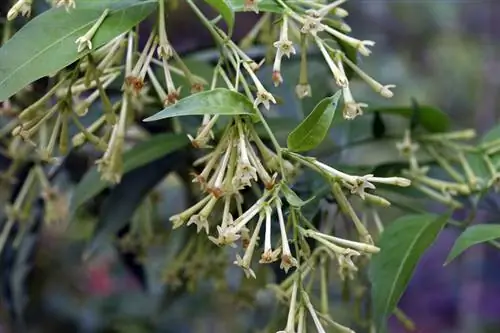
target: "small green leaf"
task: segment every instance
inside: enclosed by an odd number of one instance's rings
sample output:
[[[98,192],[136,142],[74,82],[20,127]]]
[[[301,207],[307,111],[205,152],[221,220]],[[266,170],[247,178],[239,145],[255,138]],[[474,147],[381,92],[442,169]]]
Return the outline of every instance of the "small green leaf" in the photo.
[[[324,99],[318,103],[312,112],[289,134],[287,142],[288,148],[294,151],[303,151],[312,149],[318,146],[324,139],[327,135],[335,114],[341,94],[340,90],[332,96]]]
[[[234,23],[234,13],[232,9],[225,0],[205,0],[208,4],[218,11],[226,22],[228,26],[229,34],[230,36],[233,29]]]
[[[500,139],[500,125],[497,125],[488,131],[481,139],[481,143],[485,143],[495,141],[499,139]]]
[[[110,12],[92,40],[94,49],[98,48],[122,33],[126,32],[147,17],[157,6],[157,0],[141,1],[131,0],[115,1],[85,1],[78,4],[77,8],[68,13],[62,8],[49,10],[34,18],[12,37],[5,45],[0,48],[0,102],[5,100],[32,82],[45,76],[51,75],[89,53],[87,52],[77,53],[76,39],[85,34],[96,21],[102,13],[105,5],[109,5]]]
[[[442,111],[434,107],[429,106],[425,106],[419,105],[418,116],[418,120],[420,125],[427,130],[431,132],[444,132],[448,130],[450,123],[449,117]],[[408,118],[412,118],[415,114],[413,107],[409,106],[410,107],[386,107],[382,108],[368,109],[367,112],[378,112],[382,114],[391,114],[403,116]]]
[[[181,100],[175,104],[167,107],[154,115],[144,119],[145,122],[161,120],[162,119],[181,116],[204,115],[208,114],[211,115],[249,115],[255,117],[256,115],[254,106],[247,97],[237,92],[222,88],[215,89],[194,94]]]
[[[279,5],[276,1],[272,0],[258,0],[257,3],[257,7],[259,11],[266,12],[283,13],[283,7]],[[245,11],[245,0],[227,0],[227,1],[235,12],[240,12]],[[289,5],[291,5],[300,1],[289,0],[285,2]]]
[[[401,217],[388,226],[383,233],[378,245],[381,249],[381,253],[375,254],[370,264],[369,275],[372,286],[372,297],[376,327],[377,332],[386,332],[387,318],[394,310],[407,285],[420,258],[427,248],[433,243],[437,236],[448,220],[448,216],[438,216],[431,214],[419,214]]]
[[[481,224],[479,225],[475,225],[468,228],[461,234],[455,242],[444,264],[447,265],[464,251],[470,247],[474,245],[500,238],[500,224]]]
[[[183,135],[169,133],[157,135],[146,141],[139,143],[135,147],[124,153],[123,160],[123,170],[124,174],[160,158],[165,155],[186,146],[188,142],[187,138]],[[76,188],[70,204],[70,214],[72,217],[78,208],[106,188],[111,184],[102,181],[96,166],[95,166],[87,172]]]
[[[283,182],[280,185],[281,191],[287,201],[291,206],[299,208],[305,205],[311,201],[315,199],[315,197],[310,198],[306,201],[302,200],[298,195]]]

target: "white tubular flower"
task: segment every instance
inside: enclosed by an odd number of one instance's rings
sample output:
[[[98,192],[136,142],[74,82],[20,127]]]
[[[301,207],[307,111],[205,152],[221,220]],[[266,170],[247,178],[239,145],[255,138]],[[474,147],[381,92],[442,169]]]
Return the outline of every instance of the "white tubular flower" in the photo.
[[[243,65],[246,70],[252,79],[257,89],[256,97],[254,102],[254,106],[257,107],[261,104],[263,104],[266,109],[269,110],[271,101],[274,104],[276,104],[276,101],[273,95],[266,90],[260,81],[255,74],[251,67],[248,63],[244,62]]]
[[[406,157],[410,157],[415,154],[418,150],[419,149],[419,145],[417,142],[413,142],[411,138],[411,132],[408,130],[406,130],[402,141],[397,143],[396,142],[396,147],[398,150],[401,156]]]
[[[168,59],[172,57],[174,52],[172,47],[168,40],[166,32],[165,11],[165,2],[160,0],[159,5],[159,9],[158,13],[159,25],[158,29],[159,39],[159,45],[157,49],[157,53],[160,58],[164,58],[168,60]]]
[[[322,325],[312,304],[306,292],[302,290],[302,299],[304,302],[313,320],[315,326],[318,333],[326,333],[326,332]]]
[[[308,84],[297,84],[295,88],[295,92],[298,98],[301,99],[311,96],[311,86]]]
[[[211,236],[207,237],[214,243],[219,246],[229,245],[233,247],[237,246],[233,243],[241,237],[238,230],[234,229],[234,223],[233,218],[230,212],[230,203],[231,199],[229,195],[224,198],[225,199],[222,221],[221,225],[217,226],[218,236],[217,238]]]
[[[328,26],[324,25],[323,24],[323,29],[331,35],[337,38],[342,40],[347,43],[356,48],[360,53],[361,54],[365,56],[369,56],[372,52],[366,47],[370,46],[374,46],[375,42],[374,41],[366,40],[360,40],[346,35]]]
[[[277,48],[277,52],[280,56],[280,58],[284,55],[288,57],[289,59],[291,54],[296,54],[296,51],[294,47],[292,42],[288,39],[288,17],[287,15],[283,15],[283,19],[281,27],[279,40],[273,43],[273,47]]]
[[[264,247],[264,251],[259,262],[260,263],[271,263],[276,261],[280,252],[279,248],[273,251],[271,243],[271,220],[272,208],[267,204],[264,208],[266,220],[265,233]]]
[[[78,38],[75,42],[78,46],[77,51],[80,52],[84,51],[86,49],[90,50],[94,47],[93,46],[91,41],[98,29],[101,25],[109,13],[109,9],[105,9],[103,13],[101,15],[89,30],[82,36]]]
[[[244,132],[243,126],[240,121],[237,122],[238,130],[238,148],[239,158],[237,162],[236,171],[232,181],[233,186],[237,189],[241,189],[248,186],[251,186],[251,180],[258,181],[256,170],[254,166],[252,166],[249,157],[248,149],[251,149],[251,147],[247,147],[247,141],[245,137],[246,135]]]
[[[312,163],[321,170],[335,179],[341,179],[344,183],[351,191],[351,193],[359,195],[363,200],[365,196],[365,189],[375,189],[376,187],[371,182],[381,183],[386,184],[404,187],[410,186],[411,181],[405,178],[399,177],[389,177],[385,178],[381,177],[374,177],[373,174],[369,174],[362,176],[357,176],[351,175],[344,173],[325,164],[316,160],[315,159]]]
[[[280,267],[287,273],[290,268],[297,266],[297,260],[292,256],[289,245],[286,230],[282,209],[281,202],[279,199],[276,199],[276,210],[277,210],[280,229],[281,235],[282,248],[281,261]]]
[[[264,217],[265,216],[261,214],[258,221],[256,226],[253,232],[247,247],[246,248],[243,258],[237,255],[237,259],[234,263],[239,266],[243,269],[247,278],[251,277],[256,278],[254,271],[250,267],[250,266],[257,241]]]
[[[203,185],[201,187],[205,186],[208,179],[212,171],[216,165],[219,161],[220,157],[225,149],[232,145],[232,132],[230,131],[225,133],[225,134],[219,142],[216,147],[214,151],[210,154],[211,156],[200,174],[195,176],[192,182],[198,182]]]
[[[76,5],[75,0],[54,0],[52,4],[56,7],[60,7],[64,6],[67,12],[69,12],[71,8],[72,9],[76,9]]]
[[[302,24],[303,24],[300,31],[305,34],[309,34],[313,36],[316,36],[318,32],[325,30],[325,26],[320,22],[320,18],[316,17],[314,16],[316,15],[307,15],[306,18],[301,20]]]
[[[295,325],[296,303],[297,298],[298,284],[296,280],[295,280],[293,284],[291,297],[290,298],[289,313],[288,311],[287,323],[285,329],[281,331],[276,332],[278,333],[295,333],[294,327]]]
[[[10,9],[7,14],[7,18],[9,21],[13,20],[20,14],[23,16],[29,17],[31,14],[32,0],[18,0]]]
[[[381,84],[366,73],[344,55],[343,57],[343,61],[346,62],[349,67],[362,79],[375,91],[385,98],[389,98],[393,97],[393,93],[390,89],[397,87],[391,84],[387,85],[383,85]],[[342,60],[339,61],[342,62]]]
[[[259,0],[244,0],[244,10],[247,11],[252,11],[257,14],[259,13],[258,4]]]
[[[241,236],[238,229],[237,231],[233,226],[224,226],[220,225],[222,226],[217,226],[218,236],[217,238],[216,238],[212,236],[207,237],[214,243],[219,246],[222,246],[229,245],[232,247],[236,247],[235,242],[236,241],[241,238]]]
[[[235,220],[233,224],[235,229],[239,231],[255,216],[261,211],[265,204],[265,199],[266,201],[268,194],[269,196],[269,192],[266,191],[259,200],[258,200],[246,211]]]
[[[362,108],[365,108],[369,106],[365,103],[357,103],[354,99],[350,90],[349,86],[347,85],[348,86],[342,88],[344,103],[343,115],[344,119],[351,120],[363,114],[363,112]]]
[[[213,177],[214,181],[210,181],[208,185],[209,187],[208,191],[215,196],[220,197],[223,193],[222,187],[225,181],[225,177],[228,164],[230,158],[233,151],[233,146],[230,144],[223,156],[219,166],[218,171]]]
[[[248,154],[249,159],[251,163],[255,166],[256,171],[261,180],[264,184],[266,188],[267,189],[271,189],[274,184],[274,178],[269,175],[269,174],[262,164],[259,157],[256,154],[253,148],[247,140]]]
[[[334,10],[336,15],[340,17],[344,17],[348,16],[348,12],[338,7],[342,4],[348,0],[338,0],[324,6],[316,12],[315,16],[316,15],[319,17],[325,17],[330,11]]]
[[[196,213],[201,209],[207,204],[211,197],[212,196],[208,195],[197,203],[184,211],[182,213],[174,215],[169,219],[173,224],[173,229],[175,229],[181,226],[190,219],[192,215]]]
[[[200,212],[200,213],[191,216],[187,223],[187,226],[194,224],[197,226],[197,230],[198,234],[203,228],[208,235],[209,232],[209,228],[208,217],[211,213],[214,207],[218,200],[218,198],[213,196],[210,199],[210,200]]]
[[[320,238],[322,239],[321,242],[324,240],[333,243],[336,247],[331,249],[335,252],[340,251],[341,254],[345,254],[344,249],[342,249],[335,244],[339,244],[341,246],[347,247],[358,251],[370,254],[377,254],[381,249],[373,245],[349,240],[329,235],[316,231],[310,229],[304,231],[303,234],[308,237],[311,237],[317,240]],[[323,244],[327,244],[325,241]]]
[[[320,38],[316,37],[314,39],[323,56],[323,57],[327,63],[335,79],[336,84],[340,87],[344,88],[348,87],[348,80],[343,71],[339,69],[328,52],[323,44],[323,42]]]
[[[337,259],[339,266],[339,274],[342,280],[345,280],[346,276],[351,280],[354,279],[354,275],[358,270],[357,266],[353,263],[352,258],[352,257],[361,255],[360,254],[360,253],[351,249],[346,249],[344,254],[342,255],[337,255]]]
[[[365,197],[365,189],[369,189],[373,190],[377,188],[369,181],[370,179],[373,175],[369,174],[370,175],[359,176],[355,177],[355,181],[354,182],[349,184],[351,193],[354,194],[359,195],[364,201]]]
[[[194,138],[188,134],[188,136],[194,148],[211,148],[208,144],[209,141],[214,138],[213,134],[212,129],[219,117],[218,115],[214,115],[214,116],[210,118],[207,122],[202,124],[198,130],[196,138]]]
[[[305,333],[306,331],[305,309],[304,306],[300,305],[299,307],[298,316],[297,333]]]

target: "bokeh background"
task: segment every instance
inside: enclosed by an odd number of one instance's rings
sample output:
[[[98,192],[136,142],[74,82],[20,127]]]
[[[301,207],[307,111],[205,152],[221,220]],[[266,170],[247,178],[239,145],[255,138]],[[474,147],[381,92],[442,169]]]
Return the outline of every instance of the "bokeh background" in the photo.
[[[354,93],[372,106],[409,105],[412,98],[423,104],[436,106],[451,116],[453,128],[473,127],[482,134],[498,122],[500,99],[500,0],[350,0],[346,6],[350,13],[347,21],[356,37],[377,41],[371,56],[362,60],[362,67],[380,81],[397,85],[394,99],[384,100],[371,92],[362,84],[354,84]],[[90,260],[82,263],[79,255],[82,245],[77,242],[73,244],[56,234],[45,237],[37,252],[37,282],[31,285],[31,295],[39,305],[29,316],[32,324],[28,332],[117,332],[130,333],[163,332],[254,332],[262,328],[272,317],[274,302],[269,293],[259,291],[253,306],[238,303],[231,297],[222,296],[202,284],[195,294],[181,295],[172,300],[164,297],[164,285],[157,274],[169,259],[167,247],[154,246],[145,254],[150,261],[146,274],[149,288],[144,292],[137,278],[126,267],[112,247],[105,248]],[[442,263],[459,232],[445,229],[434,245],[425,255],[400,304],[405,313],[415,322],[419,333],[461,333],[500,332],[500,251],[481,245],[474,247],[445,268]],[[176,15],[169,18],[169,36],[180,53],[187,54],[204,50],[211,46],[210,36],[179,0],[180,6]],[[491,192],[476,218],[476,223],[500,223],[500,198]],[[240,39],[256,20],[255,14],[239,14],[235,34]],[[229,291],[236,293],[242,282],[242,275],[237,268],[228,270]],[[168,199],[163,210],[164,216],[174,212],[184,203]],[[182,187],[176,188],[176,179],[168,179],[169,189],[179,200]],[[402,333],[407,331],[396,321],[391,319],[391,332]],[[10,310],[4,305],[0,313],[5,323]],[[14,333],[18,332],[0,324],[0,333]],[[339,312],[338,321],[343,322],[352,314]],[[467,215],[465,210],[457,213],[457,220]],[[339,296],[339,290],[333,290],[331,294]]]

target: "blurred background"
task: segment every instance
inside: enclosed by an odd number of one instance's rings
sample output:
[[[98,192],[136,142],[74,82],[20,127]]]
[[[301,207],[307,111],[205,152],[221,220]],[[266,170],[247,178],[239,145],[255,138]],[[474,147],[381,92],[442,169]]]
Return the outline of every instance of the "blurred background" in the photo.
[[[36,270],[17,265],[8,293],[4,292],[0,312],[0,333],[37,332],[106,332],[129,333],[164,332],[260,332],[276,313],[276,303],[271,293],[263,290],[247,296],[245,290],[252,290],[252,282],[246,281],[237,267],[229,266],[224,274],[228,281],[223,293],[211,287],[209,281],[201,282],[195,292],[189,293],[184,290],[168,292],[162,271],[169,262],[169,254],[177,245],[171,237],[168,245],[154,244],[141,256],[149,261],[145,271],[136,268],[134,260],[118,253],[114,246],[105,246],[89,260],[81,262],[81,234],[86,230],[80,230],[70,237],[55,233],[44,236],[35,253]],[[421,104],[436,106],[451,117],[453,128],[474,128],[482,134],[498,122],[500,99],[500,0],[349,0],[345,7],[351,13],[347,20],[357,38],[377,41],[372,54],[360,62],[361,67],[381,82],[398,85],[393,99],[385,100],[374,94],[363,84],[354,84],[354,94],[372,106],[409,105],[413,97]],[[482,245],[476,246],[446,267],[442,265],[459,231],[445,229],[435,244],[425,255],[400,304],[401,308],[417,325],[415,333],[500,333],[500,251]],[[190,10],[180,2],[177,14],[169,18],[169,35],[178,53],[189,54],[207,50],[212,44],[207,31],[193,17]],[[175,177],[170,177],[158,190],[172,200],[163,200],[158,219],[165,221],[183,205],[183,188]],[[475,218],[477,223],[500,223],[500,198],[491,193]],[[256,20],[254,13],[238,14],[235,37],[241,39]],[[17,315],[28,302],[27,294],[32,305],[27,314],[28,327],[10,328],[8,316]],[[339,308],[334,318],[345,325],[353,314]],[[409,332],[395,320],[391,319],[391,333]],[[21,282],[29,273],[32,277],[26,294]],[[466,209],[456,213],[457,220],[467,215]],[[1,275],[12,275],[5,267],[13,266],[3,265]],[[332,290],[332,295],[340,300],[340,290]],[[271,281],[272,277],[262,275]]]

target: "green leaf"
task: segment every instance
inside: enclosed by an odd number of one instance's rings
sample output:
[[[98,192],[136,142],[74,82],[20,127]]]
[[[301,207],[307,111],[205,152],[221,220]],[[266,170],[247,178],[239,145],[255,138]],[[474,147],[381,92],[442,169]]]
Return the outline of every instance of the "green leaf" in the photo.
[[[474,245],[500,238],[500,224],[481,224],[479,225],[475,225],[468,228],[461,234],[455,242],[444,264],[447,265],[464,251],[470,247]]]
[[[481,139],[481,143],[485,143],[493,141],[500,139],[500,125],[497,125],[488,131]]]
[[[148,140],[137,144],[135,147],[124,153],[123,160],[123,170],[124,174],[160,158],[169,153],[177,150],[187,145],[188,141],[185,135],[167,133],[154,136]],[[102,181],[96,166],[95,166],[87,172],[76,188],[70,204],[70,214],[72,217],[78,208],[110,185],[109,183]]]
[[[175,171],[184,170],[188,167],[188,163],[182,157],[184,154],[180,151],[174,151],[163,155],[163,156],[128,173],[123,177],[121,182],[114,187],[104,201],[101,207],[98,221],[94,233],[85,250],[83,256],[87,258],[104,245],[109,243],[123,227],[130,223],[132,216],[146,196],[170,173]]]
[[[62,8],[49,10],[31,20],[4,45],[0,49],[0,102],[5,100],[32,82],[45,76],[52,75],[61,69],[86,55],[89,51],[77,53],[76,39],[86,33],[101,15],[106,4],[110,6],[110,12],[92,40],[94,49],[98,48],[122,33],[126,32],[147,17],[156,7],[158,1],[152,0],[139,2],[130,0],[118,1],[91,1],[79,2],[77,8],[68,13]]]
[[[396,147],[396,143],[398,143],[401,139],[386,138],[375,140],[363,140],[359,142],[350,143],[343,148],[340,163],[358,168],[373,168],[377,166],[392,163],[407,163],[406,159],[402,157]],[[434,160],[432,158],[427,152],[420,150],[416,154],[417,160],[421,163],[428,163]]]
[[[370,263],[369,276],[372,286],[372,297],[376,327],[376,332],[385,332],[387,323],[387,318],[394,310],[408,283],[421,256],[428,247],[433,243],[437,236],[448,220],[448,216],[438,216],[431,214],[419,214],[401,217],[388,226],[382,234],[379,244],[381,252],[375,255]]]
[[[256,115],[254,106],[247,97],[237,92],[222,88],[215,89],[194,94],[181,100],[175,104],[167,107],[154,115],[144,119],[145,122],[161,120],[162,119],[181,116],[204,115],[208,114],[211,115],[249,115],[255,117]]]
[[[259,0],[257,6],[258,10],[260,11],[267,12],[282,13],[283,11],[283,7],[277,4],[277,2],[273,0]],[[245,0],[227,0],[227,1],[234,11],[237,12],[245,11]],[[289,5],[297,2],[299,1],[295,1],[291,0],[293,1],[286,1]]]
[[[231,35],[233,29],[234,23],[234,13],[232,9],[225,0],[205,0],[207,3],[219,12],[228,25],[229,35]]]
[[[288,148],[294,151],[303,151],[312,149],[318,146],[324,139],[327,135],[335,114],[341,94],[340,90],[332,96],[324,99],[318,103],[312,112],[289,134],[287,142]]]
[[[291,206],[300,208],[301,207],[305,205],[311,201],[315,199],[315,197],[310,198],[306,201],[302,200],[298,195],[283,182],[281,182],[280,187],[282,193],[287,201]]]
[[[419,105],[419,111],[418,119],[421,126],[427,130],[431,132],[444,132],[449,129],[450,122],[449,117],[442,111],[434,107],[428,106],[423,106]],[[368,109],[367,112],[373,112],[377,111],[383,114],[391,114],[398,115],[410,118],[414,115],[414,110],[411,106],[409,107],[386,107],[380,108]]]

